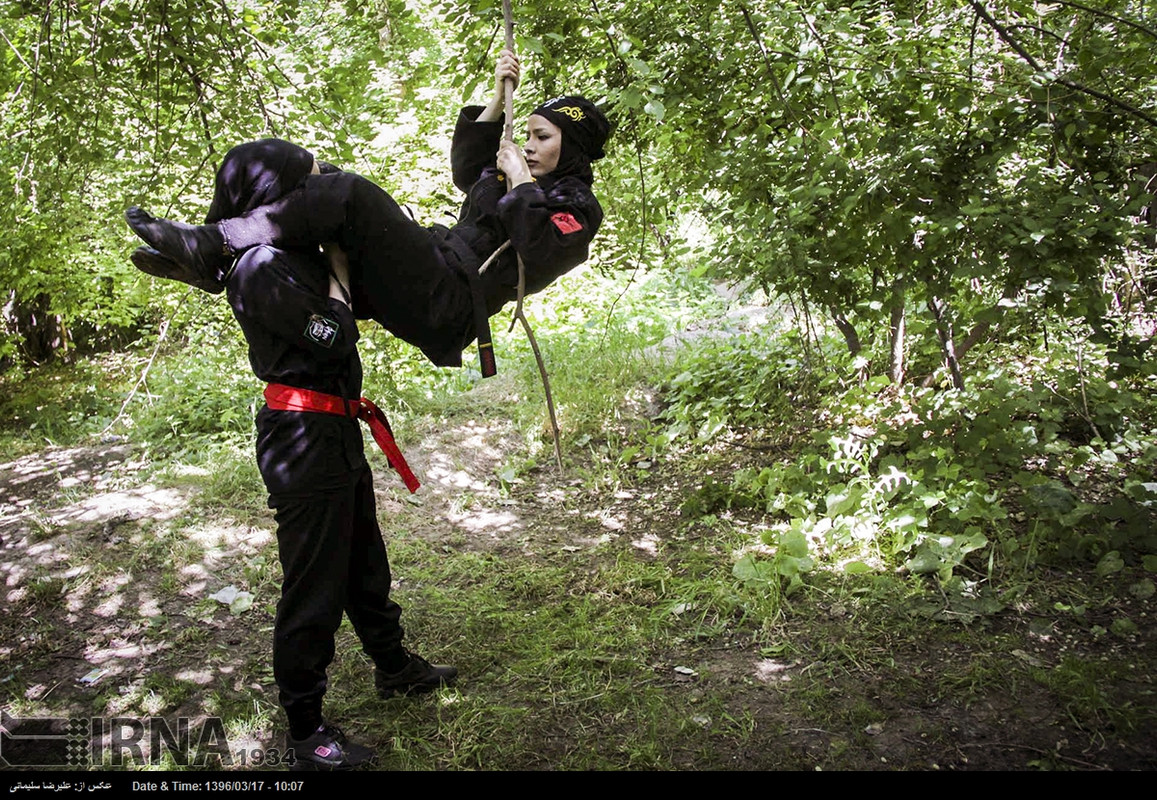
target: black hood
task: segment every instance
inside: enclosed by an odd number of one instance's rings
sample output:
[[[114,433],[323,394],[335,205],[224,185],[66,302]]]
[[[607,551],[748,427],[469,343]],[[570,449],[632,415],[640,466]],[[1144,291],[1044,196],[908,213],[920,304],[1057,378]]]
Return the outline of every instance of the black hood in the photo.
[[[280,139],[270,138],[236,146],[227,153],[216,175],[215,192],[206,220],[207,225],[225,219],[240,216],[256,207],[270,203],[295,188],[313,170],[314,156],[303,148]]]

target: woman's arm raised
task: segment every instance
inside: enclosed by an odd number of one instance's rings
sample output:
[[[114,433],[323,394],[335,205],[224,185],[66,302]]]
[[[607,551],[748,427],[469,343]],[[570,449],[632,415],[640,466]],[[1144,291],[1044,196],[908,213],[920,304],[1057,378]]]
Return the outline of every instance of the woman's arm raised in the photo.
[[[491,100],[476,120],[480,122],[492,122],[501,119],[504,112],[505,98],[505,80],[510,79],[513,83],[513,88],[517,90],[520,80],[520,64],[518,58],[510,51],[505,49],[501,52],[495,68],[495,87]]]

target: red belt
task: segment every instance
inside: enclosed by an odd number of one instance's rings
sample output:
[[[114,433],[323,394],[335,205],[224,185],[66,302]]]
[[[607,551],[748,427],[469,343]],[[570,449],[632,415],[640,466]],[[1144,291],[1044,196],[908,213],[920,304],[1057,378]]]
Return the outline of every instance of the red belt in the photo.
[[[408,465],[394,439],[386,416],[374,403],[364,397],[359,400],[350,400],[337,396],[275,383],[266,385],[264,395],[267,405],[274,410],[325,413],[364,420],[369,426],[374,439],[385,454],[391,467],[396,470],[411,493],[416,492],[420,484]]]

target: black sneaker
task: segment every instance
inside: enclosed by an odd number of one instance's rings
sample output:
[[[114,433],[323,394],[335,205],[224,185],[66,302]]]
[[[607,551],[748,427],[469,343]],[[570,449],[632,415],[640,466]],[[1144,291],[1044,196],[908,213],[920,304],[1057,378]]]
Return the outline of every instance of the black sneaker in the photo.
[[[212,294],[219,294],[225,289],[224,283],[214,276],[204,275],[191,267],[181,264],[151,247],[143,246],[137,248],[129,258],[137,269],[152,276],[180,281]]]
[[[458,673],[457,667],[431,664],[423,658],[407,651],[409,662],[405,668],[395,673],[387,673],[379,669],[375,669],[375,685],[380,697],[386,699],[399,695],[421,694],[430,692],[441,687],[453,685]]]
[[[162,255],[177,262],[193,274],[209,278],[226,273],[233,258],[222,233],[217,225],[191,225],[154,217],[139,207],[134,206],[125,211],[125,217],[128,224],[139,237]]]
[[[377,755],[373,749],[350,742],[338,727],[330,724],[323,724],[313,735],[302,740],[295,740],[291,736],[287,737],[287,749],[293,752],[291,771],[336,771],[353,769],[372,760]]]

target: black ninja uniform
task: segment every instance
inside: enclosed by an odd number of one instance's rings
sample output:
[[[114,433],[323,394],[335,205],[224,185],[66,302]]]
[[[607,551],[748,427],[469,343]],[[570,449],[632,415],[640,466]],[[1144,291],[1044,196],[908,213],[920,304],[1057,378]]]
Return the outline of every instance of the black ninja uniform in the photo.
[[[451,151],[452,174],[455,185],[466,193],[457,224],[448,229],[437,226],[431,229],[445,263],[470,276],[508,238],[513,246],[501,254],[482,279],[488,316],[498,312],[504,303],[517,296],[517,259],[521,255],[526,269],[526,293],[536,293],[589,257],[589,246],[603,219],[603,212],[590,187],[589,168],[569,174],[558,171],[507,190],[504,175],[493,165],[504,127],[504,121],[477,122],[482,106],[468,106],[461,111],[456,124]],[[434,363],[445,366],[461,365],[460,346],[442,350],[422,348]],[[474,337],[467,332],[466,343]]]
[[[507,190],[504,177],[493,165],[503,130],[503,121],[477,122],[481,107],[468,107],[459,114],[450,157],[455,183],[467,193],[457,225],[424,228],[410,219],[387,192],[360,175],[337,171],[306,177],[299,187],[239,215],[217,220],[215,225],[192,227],[155,219],[139,209],[130,209],[126,217],[136,232],[170,258],[189,265],[189,273],[223,272],[228,260],[221,252],[240,253],[261,243],[285,249],[305,249],[336,241],[348,255],[353,306],[357,318],[372,318],[400,338],[420,348],[436,365],[460,366],[462,348],[472,340],[483,322],[517,294],[517,256],[525,263],[527,292],[537,292],[587,258],[590,244],[602,220],[603,212],[589,185],[593,182],[588,155],[572,144],[572,155],[550,174]],[[481,276],[479,266],[508,238],[513,245]],[[213,285],[211,274],[203,283],[175,274],[195,285]],[[592,105],[589,114],[606,122]],[[566,150],[568,129],[563,127],[563,145]],[[599,157],[605,128],[597,140]]]
[[[223,279],[219,244],[214,257],[212,243],[223,233],[230,252],[242,254],[227,279],[229,301],[249,343],[252,368],[260,379],[357,401],[362,387],[355,314],[328,296],[327,264],[315,255],[318,242],[338,242],[348,255],[354,310],[359,318],[372,318],[441,365],[460,365],[462,348],[474,337],[479,316],[493,314],[517,292],[517,252],[525,262],[527,292],[536,292],[582,261],[604,215],[590,188],[590,158],[601,157],[606,121],[595,110],[594,146],[574,149],[552,174],[506,192],[503,175],[492,167],[503,129],[502,121],[477,123],[480,107],[464,109],[457,122],[451,156],[455,183],[467,193],[459,223],[452,228],[418,226],[374,183],[348,172],[301,177],[305,151],[274,139],[241,146],[223,189],[221,172],[209,222],[221,220],[206,240],[135,209],[126,215],[135,231],[161,251],[139,248],[133,262],[150,274],[180,279],[213,292]],[[274,671],[294,736],[300,739],[319,722],[335,632],[344,609],[380,673],[395,673],[409,662],[424,664],[423,678],[439,679],[448,668],[434,668],[401,648],[400,608],[389,599],[390,571],[376,516],[371,478],[357,420],[328,414],[272,410],[267,406],[258,413],[258,462],[277,516],[279,551],[285,576],[275,629]],[[291,168],[269,178],[261,159],[245,160],[245,148],[290,153]],[[508,237],[514,246],[480,277],[478,267]],[[549,102],[536,113],[552,113]]]
[[[334,637],[344,611],[349,617],[366,652],[380,669],[394,673],[405,665],[399,607],[389,596],[391,577],[386,550],[377,521],[372,476],[364,454],[358,419],[320,413],[273,411],[266,405],[257,414],[257,460],[275,512],[279,553],[284,576],[275,626],[273,654],[274,673],[291,726],[312,730],[322,723],[321,706],[326,687],[326,670],[334,655]],[[320,256],[259,246],[244,253],[226,282],[228,300],[248,342],[251,366],[259,379],[347,398],[355,404],[361,396],[362,370],[356,346],[360,334],[349,307],[328,297],[328,266]]]
[[[347,742],[336,728],[323,728],[322,704],[327,683],[326,670],[334,655],[334,636],[344,611],[350,618],[365,650],[376,664],[375,682],[382,696],[430,689],[453,680],[455,669],[433,666],[402,648],[401,608],[389,598],[391,572],[377,520],[372,475],[364,456],[362,434],[357,419],[347,415],[275,410],[267,404],[257,415],[257,460],[275,514],[283,583],[274,629],[273,668],[300,767],[345,768],[368,758],[372,751]],[[256,377],[269,383],[348,400],[351,415],[361,395],[362,369],[356,346],[360,334],[349,306],[329,297],[330,277],[328,262],[316,251],[283,251],[263,246],[243,253],[226,279],[227,297],[248,343],[250,362]],[[264,140],[232,148],[219,169],[208,220],[242,212],[293,189],[315,165],[312,154],[286,141]]]

